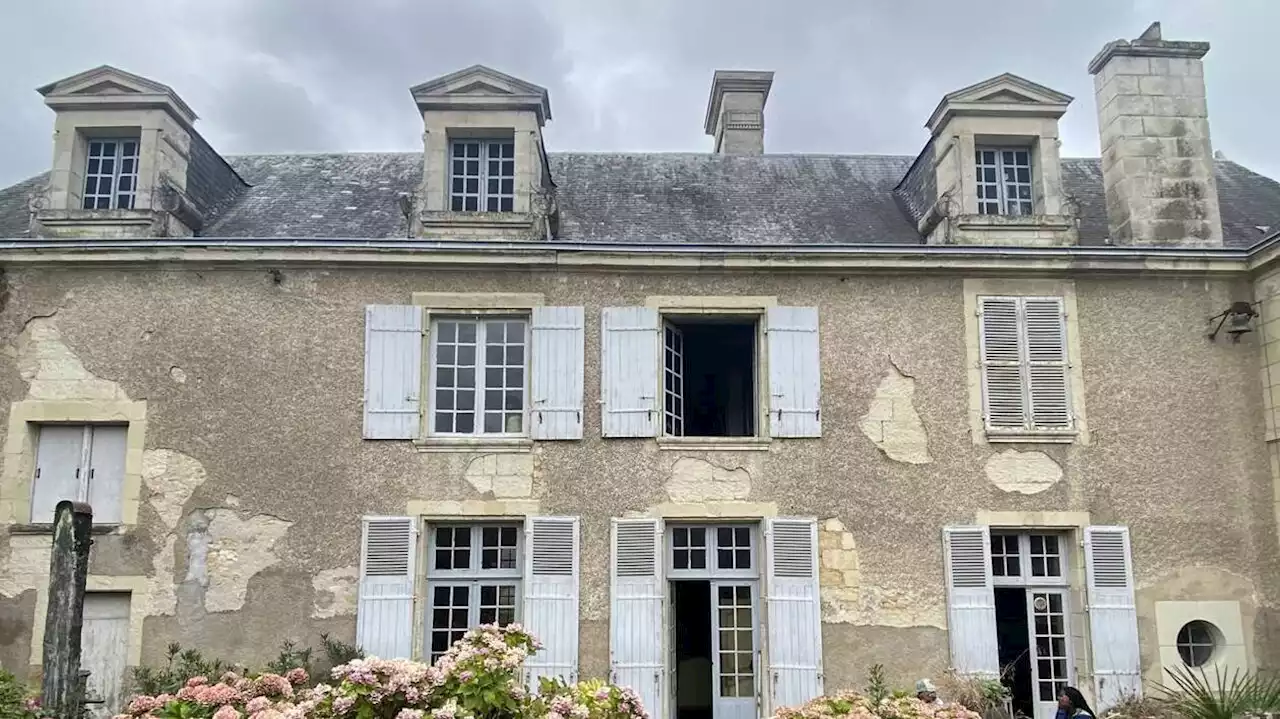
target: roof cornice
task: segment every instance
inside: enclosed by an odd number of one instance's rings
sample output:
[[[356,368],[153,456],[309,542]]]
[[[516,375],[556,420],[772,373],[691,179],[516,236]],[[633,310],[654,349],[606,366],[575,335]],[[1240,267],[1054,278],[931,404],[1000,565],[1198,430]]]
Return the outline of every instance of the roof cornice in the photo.
[[[0,266],[140,266],[175,263],[208,266],[316,266],[339,267],[372,266],[529,269],[548,268],[588,271],[771,271],[833,274],[910,272],[926,274],[1125,275],[1239,276],[1261,267],[1250,250],[1231,248],[1008,247],[901,245],[750,245],[613,245],[601,243],[551,243],[443,240],[286,239],[177,239],[77,240],[19,238],[0,241]],[[1280,248],[1269,249],[1276,254],[1264,263],[1267,267],[1280,257]]]

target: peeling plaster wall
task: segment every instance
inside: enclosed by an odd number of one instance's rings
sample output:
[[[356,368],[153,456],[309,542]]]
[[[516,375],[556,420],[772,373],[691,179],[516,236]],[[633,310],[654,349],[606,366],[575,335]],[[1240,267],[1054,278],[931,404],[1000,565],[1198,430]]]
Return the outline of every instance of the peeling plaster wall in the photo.
[[[1202,322],[1250,288],[1223,281],[1076,277],[1078,309],[1092,445],[976,446],[968,433],[962,278],[935,275],[827,277],[786,274],[693,275],[283,269],[279,286],[264,270],[8,269],[9,303],[0,313],[0,398],[81,396],[146,401],[148,421],[137,525],[124,536],[104,536],[94,572],[150,577],[142,646],[144,661],[157,661],[173,639],[246,662],[271,658],[284,638],[312,642],[320,631],[354,637],[354,590],[362,514],[511,512],[536,511],[582,516],[582,673],[599,676],[607,672],[609,518],[627,515],[819,516],[828,686],[860,684],[870,662],[885,661],[892,678],[911,681],[946,667],[946,643],[941,527],[973,522],[979,512],[1089,511],[1095,522],[1131,527],[1141,603],[1210,597],[1230,587],[1167,580],[1188,566],[1249,583],[1251,649],[1261,665],[1280,666],[1274,501],[1263,437],[1258,353],[1252,336],[1235,345],[1204,341]],[[587,307],[584,440],[539,443],[531,454],[419,452],[409,443],[360,440],[364,304],[405,302],[424,291],[542,293],[548,304]],[[823,439],[775,441],[763,451],[663,450],[650,440],[602,440],[598,421],[600,307],[643,304],[647,296],[704,294],[710,287],[718,295],[776,296],[780,304],[820,306],[823,367]],[[35,586],[47,570],[47,536],[0,533],[0,618],[30,616]],[[29,628],[0,629],[0,659],[30,641]],[[0,401],[0,429],[8,426],[10,406]]]

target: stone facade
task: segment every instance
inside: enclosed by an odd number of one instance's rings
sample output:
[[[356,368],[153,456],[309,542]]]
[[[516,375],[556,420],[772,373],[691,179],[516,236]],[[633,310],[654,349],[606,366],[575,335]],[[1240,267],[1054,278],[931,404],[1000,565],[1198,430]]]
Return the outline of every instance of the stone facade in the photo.
[[[858,686],[875,662],[899,685],[948,670],[999,670],[994,605],[1010,584],[1009,551],[1047,562],[1046,536],[1059,547],[1051,583],[1021,574],[1024,604],[1059,602],[1061,676],[1101,701],[1184,660],[1183,630],[1196,621],[1216,627],[1212,668],[1280,667],[1279,533],[1280,237],[1239,230],[1277,222],[1257,213],[1280,186],[1257,177],[1240,205],[1217,199],[1203,113],[1178,116],[1205,131],[1186,176],[1118,153],[1164,139],[1123,134],[1160,124],[1143,107],[1187,108],[1176,96],[1197,82],[1186,45],[1148,34],[1100,54],[1099,91],[1114,95],[1103,111],[1103,167],[1059,160],[1057,123],[1072,98],[1007,73],[947,95],[929,121],[930,140],[918,158],[838,159],[763,155],[763,114],[772,73],[717,72],[706,117],[716,150],[708,157],[553,157],[541,139],[551,109],[545,89],[477,65],[412,89],[425,128],[421,155],[223,160],[194,132],[168,88],[107,68],[111,83],[75,79],[85,98],[62,101],[51,187],[63,206],[36,208],[36,231],[0,242],[0,664],[39,672],[50,542],[40,503],[41,433],[52,425],[85,424],[86,444],[101,425],[122,426],[117,519],[98,523],[88,589],[129,595],[128,665],[157,664],[171,641],[251,665],[273,658],[282,642],[370,638],[369,523],[404,520],[400,655],[428,655],[439,588],[480,581],[470,574],[437,576],[435,528],[482,522],[529,523],[528,545],[539,521],[569,522],[576,533],[557,578],[572,577],[554,647],[569,650],[561,668],[579,676],[616,676],[623,565],[615,556],[621,523],[666,530],[730,524],[753,537],[753,629],[752,680],[763,711],[773,707],[785,628],[811,629],[812,676],[830,691]],[[76,103],[125,104],[90,125],[140,126],[137,94],[165,121],[141,166],[153,189],[166,176],[184,205],[92,211],[75,210],[77,146],[91,129]],[[691,326],[735,326],[742,332],[706,355],[739,361],[732,392],[741,431],[700,434],[674,429],[673,368]],[[457,190],[453,141],[511,143],[510,190]],[[440,430],[440,414],[468,409],[442,378],[443,367],[506,411],[488,433]],[[1168,244],[1169,217],[1143,225],[1139,217],[1177,203],[1135,191],[1153,183],[1203,189],[1182,208],[1203,215]],[[1206,319],[1241,301],[1260,310],[1241,341],[1209,335]],[[519,339],[486,344],[484,365],[464,362],[459,316]],[[454,210],[454,195],[492,192],[511,202],[507,210]],[[0,228],[26,226],[26,208],[0,189]],[[661,624],[638,629],[667,642],[670,585],[655,585]],[[781,526],[813,531],[796,556],[776,551]],[[812,611],[812,622],[779,619],[785,596]],[[503,566],[529,588],[536,561]],[[956,558],[963,532],[979,539],[968,565]],[[651,533],[656,567],[677,544]],[[1161,77],[1124,80],[1138,64]],[[1113,562],[1101,584],[1091,562]],[[84,443],[72,463],[95,461]],[[668,690],[651,707],[661,718]]]

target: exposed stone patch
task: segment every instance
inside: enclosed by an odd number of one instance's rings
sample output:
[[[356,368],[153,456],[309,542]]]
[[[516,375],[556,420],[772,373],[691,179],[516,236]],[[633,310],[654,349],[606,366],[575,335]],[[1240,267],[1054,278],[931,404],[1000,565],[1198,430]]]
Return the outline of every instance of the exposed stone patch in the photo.
[[[312,580],[315,595],[311,617],[318,619],[323,619],[341,616],[351,616],[356,614],[358,585],[358,567],[353,566],[320,571]]]
[[[67,399],[84,400],[94,399],[128,401],[129,397],[117,383],[100,378],[88,371],[74,353],[63,341],[53,315],[30,319],[17,339],[17,362],[21,378],[28,383],[28,399],[59,400]]]
[[[234,611],[243,608],[250,579],[265,569],[278,563],[280,559],[274,552],[274,547],[293,523],[268,515],[255,515],[243,520],[233,509],[210,509],[205,512],[208,517],[206,566],[208,582],[205,597],[205,609],[210,612]]]
[[[671,501],[679,503],[736,500],[742,500],[748,497],[751,487],[751,475],[744,467],[726,468],[703,459],[691,457],[681,457],[674,462],[666,488]]]
[[[170,367],[170,376],[176,383],[182,384],[187,381],[187,374],[181,367],[175,366]]]
[[[481,455],[473,459],[467,466],[463,473],[463,477],[477,492],[497,498],[528,498],[532,496],[533,488],[534,460],[532,454],[522,454],[502,453]]]
[[[176,529],[186,503],[198,487],[206,481],[207,475],[201,462],[183,453],[166,449],[144,450],[142,466],[143,481],[150,493],[148,501],[171,531]]]
[[[864,582],[861,562],[854,537],[839,518],[829,518],[819,526],[820,584],[823,622],[866,626],[919,627],[923,626],[945,628],[943,612],[937,609],[939,598],[924,596],[899,582]]]
[[[1014,449],[1008,449],[988,458],[985,465],[985,472],[988,479],[1000,489],[1004,491],[1025,494],[1034,494],[1045,491],[1063,478],[1063,470],[1051,457],[1040,451],[1021,452]]]
[[[11,599],[26,591],[37,589],[47,584],[52,543],[47,535],[9,535],[9,553],[4,562],[0,562],[0,595]]]
[[[149,604],[144,610],[144,616],[171,615],[176,614],[177,600],[175,589],[175,553],[177,538],[176,534],[170,534],[166,538],[157,554],[153,557],[152,566],[153,571],[149,581]]]
[[[903,373],[893,362],[881,381],[866,413],[861,418],[859,424],[861,431],[882,451],[892,460],[912,464],[926,464],[932,461],[928,448],[927,432],[913,404],[915,379]]]

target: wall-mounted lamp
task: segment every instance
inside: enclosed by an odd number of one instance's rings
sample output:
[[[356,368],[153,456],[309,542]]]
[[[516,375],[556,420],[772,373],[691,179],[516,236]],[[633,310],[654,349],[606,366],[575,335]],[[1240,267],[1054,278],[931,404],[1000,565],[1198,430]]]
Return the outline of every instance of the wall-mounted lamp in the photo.
[[[1218,315],[1210,318],[1210,322],[1218,319],[1218,324],[1207,337],[1213,342],[1225,323],[1227,332],[1231,337],[1233,343],[1238,343],[1242,335],[1253,331],[1252,321],[1258,314],[1251,303],[1242,301],[1232,302],[1228,309]]]

